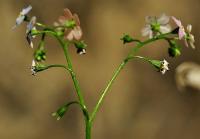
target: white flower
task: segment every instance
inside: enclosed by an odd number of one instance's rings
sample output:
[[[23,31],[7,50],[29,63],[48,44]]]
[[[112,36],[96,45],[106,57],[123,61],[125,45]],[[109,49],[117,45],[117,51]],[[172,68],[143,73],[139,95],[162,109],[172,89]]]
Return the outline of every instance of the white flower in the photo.
[[[86,49],[82,48],[84,49],[78,48],[77,51],[78,54],[81,55],[86,54]]]
[[[26,32],[27,36],[26,38],[31,48],[33,48],[33,44],[32,39],[36,36],[32,36],[31,32],[32,30],[36,30],[35,23],[36,25],[36,18],[37,17],[33,16],[27,26]]]
[[[31,11],[32,7],[30,4],[29,6],[23,9],[22,10],[16,20],[16,24],[13,28],[13,29],[20,25],[24,20],[27,14]]]
[[[32,60],[31,71],[32,75],[36,75],[37,71],[36,73],[36,64],[35,60]]]
[[[164,14],[163,14],[158,18],[154,16],[147,16],[145,19],[147,24],[145,26],[142,30],[142,36],[149,36],[149,38],[152,38],[157,35],[161,33],[167,33],[171,31],[171,26],[167,23],[169,23],[170,17]]]
[[[163,74],[165,74],[166,71],[169,70],[169,66],[168,68],[169,63],[164,59],[161,63],[159,71]]]

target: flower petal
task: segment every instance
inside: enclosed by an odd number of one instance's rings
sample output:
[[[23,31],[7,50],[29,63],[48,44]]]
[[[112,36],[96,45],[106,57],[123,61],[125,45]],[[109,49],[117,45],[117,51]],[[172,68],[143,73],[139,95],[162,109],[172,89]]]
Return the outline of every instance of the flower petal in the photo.
[[[190,23],[188,26],[187,24],[187,29],[188,33],[191,33],[192,29],[192,25]]]
[[[72,41],[74,37],[74,31],[72,29],[71,31],[66,34],[68,35],[65,35],[65,39],[68,39],[66,40]]]
[[[30,32],[34,27],[36,23],[36,18],[37,17],[33,16],[27,26],[26,33]]]
[[[180,28],[179,26],[179,33],[178,31],[179,38],[180,40],[184,38],[185,34],[184,28]]]
[[[73,18],[75,21],[77,26],[80,26],[80,22],[79,18],[77,14],[75,14],[74,13]]]
[[[165,25],[169,22],[170,18],[170,17],[164,14],[162,14],[157,20],[157,22],[161,24],[161,25]]]
[[[72,18],[73,16],[71,12],[68,8],[65,8],[64,11],[64,17],[68,20]]]
[[[171,31],[171,26],[170,25],[166,25],[164,26],[160,26],[160,29],[161,33],[167,33]]]
[[[74,28],[74,36],[76,40],[80,40],[82,36],[82,34],[83,34],[81,29],[80,26],[78,26]]]
[[[150,24],[156,21],[156,17],[154,16],[146,16],[145,19],[146,23],[149,24]]]
[[[172,17],[173,21],[175,22],[178,27],[182,27],[182,25],[181,21],[176,18],[173,16]]]
[[[146,36],[150,34],[151,30],[151,26],[149,25],[147,25],[142,29],[141,34],[142,32],[142,36]]]
[[[16,22],[16,26],[20,25],[24,20],[25,18],[25,16],[19,16],[18,18],[17,16]]]
[[[20,14],[22,15],[26,15],[31,11],[32,7],[30,4],[27,8],[24,8]]]

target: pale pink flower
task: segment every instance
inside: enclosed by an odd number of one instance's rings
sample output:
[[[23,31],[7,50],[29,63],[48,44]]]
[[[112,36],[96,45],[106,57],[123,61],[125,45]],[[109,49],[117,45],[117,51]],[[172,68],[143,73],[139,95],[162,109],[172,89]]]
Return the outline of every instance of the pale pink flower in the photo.
[[[161,62],[160,70],[159,70],[162,74],[166,74],[164,73],[169,70],[169,66],[168,68],[169,64],[165,59]]]
[[[65,39],[70,41],[75,40],[80,40],[82,36],[83,35],[82,30],[80,26],[80,21],[77,14],[72,14],[70,10],[66,8],[65,10],[64,8],[64,12],[63,15],[59,17],[58,22],[55,22],[54,25],[57,26],[65,26],[66,23],[71,20],[75,21],[75,26],[72,28],[65,28],[64,33],[64,37]]]

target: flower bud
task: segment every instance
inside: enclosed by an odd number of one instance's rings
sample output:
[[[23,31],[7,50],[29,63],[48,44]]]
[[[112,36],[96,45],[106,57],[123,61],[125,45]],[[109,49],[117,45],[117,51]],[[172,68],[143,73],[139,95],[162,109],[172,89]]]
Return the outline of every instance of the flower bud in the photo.
[[[59,108],[56,112],[52,113],[52,116],[56,118],[58,120],[60,120],[65,114],[68,108],[69,107],[63,106]]]
[[[180,56],[181,54],[181,47],[177,44],[175,40],[170,40],[168,41],[170,46],[168,49],[168,52],[169,56],[174,57]]]
[[[134,39],[130,36],[126,34],[127,35],[124,35],[121,39],[123,42],[123,44],[130,43],[134,41]]]
[[[181,54],[180,48],[176,47],[170,47],[169,46],[168,51],[169,56],[174,57],[180,56]]]
[[[47,60],[46,59],[46,51],[45,53],[44,49],[37,49],[34,54],[34,59],[39,62]]]

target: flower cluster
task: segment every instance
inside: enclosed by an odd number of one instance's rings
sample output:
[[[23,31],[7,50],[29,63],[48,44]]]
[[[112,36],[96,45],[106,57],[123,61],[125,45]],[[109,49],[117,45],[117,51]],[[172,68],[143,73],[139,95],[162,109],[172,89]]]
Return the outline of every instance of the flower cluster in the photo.
[[[178,35],[179,40],[184,40],[187,47],[190,46],[194,49],[195,47],[194,43],[195,43],[194,35],[192,34],[191,33],[192,29],[192,25],[188,24],[186,30],[185,28],[182,24],[182,22],[178,19],[176,17],[172,16],[171,17],[164,14],[163,14],[158,18],[154,16],[147,16],[146,19],[146,24],[144,28],[142,30],[142,35],[145,36],[149,36],[149,38],[153,38],[161,34],[170,33],[171,33],[172,30],[170,25],[169,24],[170,18],[172,19],[177,26],[178,28],[178,32],[174,32],[179,34]]]
[[[66,42],[71,43],[77,48],[77,53],[81,55],[86,53],[86,48],[87,46],[82,39],[83,34],[82,30],[80,26],[80,22],[79,18],[77,14],[72,14],[70,10],[68,9],[64,9],[64,11],[63,15],[58,18],[58,22],[54,22],[54,26],[47,26],[37,22],[36,20],[36,16],[34,16],[30,18],[28,16],[29,12],[32,10],[32,6],[30,5],[25,8],[23,8],[16,20],[15,26],[12,28],[14,29],[18,26],[24,22],[28,22],[26,28],[26,39],[30,47],[33,48],[33,39],[38,35],[42,35],[42,37],[38,47],[36,49],[34,53],[34,59],[32,62],[31,71],[33,76],[34,75],[45,68],[39,63],[46,60],[46,52],[44,48],[44,44],[46,32],[50,32],[54,34],[52,35],[58,36],[64,39]],[[38,30],[37,31],[36,26],[38,26],[43,29],[42,30]]]

